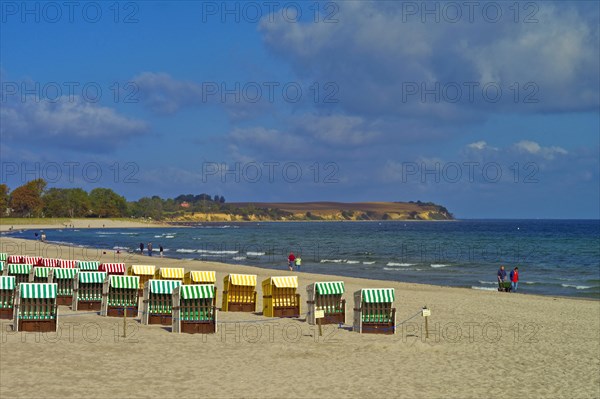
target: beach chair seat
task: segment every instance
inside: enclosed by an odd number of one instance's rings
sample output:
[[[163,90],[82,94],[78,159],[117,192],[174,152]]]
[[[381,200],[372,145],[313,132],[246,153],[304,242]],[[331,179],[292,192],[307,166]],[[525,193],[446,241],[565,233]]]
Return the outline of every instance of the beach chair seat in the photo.
[[[71,306],[73,300],[74,280],[79,272],[78,268],[73,269],[69,268],[53,268],[49,271],[47,283],[57,283],[57,305],[62,306]]]
[[[178,280],[159,280],[153,279],[146,282],[144,288],[144,292],[142,304],[142,324],[153,324],[172,325],[173,295],[174,289],[182,285],[182,281]]]
[[[4,275],[13,276],[15,277],[15,283],[18,285],[22,283],[28,282],[33,265],[31,264],[24,264],[16,263],[18,264],[12,263],[14,264],[8,264],[4,272]]]
[[[256,302],[257,295],[256,288],[257,276],[255,275],[241,274],[230,274],[224,277],[224,287],[222,305],[221,311],[256,312]]]
[[[298,281],[297,276],[280,276],[278,277],[270,277],[262,282],[263,298],[263,315],[269,317],[299,317],[300,313],[300,295],[296,292],[298,285]]]
[[[55,332],[57,329],[57,315],[56,294],[57,288],[56,284],[46,283],[22,283],[16,288],[13,315],[13,329],[16,331],[41,332]]]
[[[29,277],[29,282],[43,283],[47,283],[48,282],[48,278],[50,271],[55,268],[53,267],[39,266],[35,266],[31,269]]]
[[[127,317],[138,317],[138,309],[139,297],[138,293],[140,276],[128,276],[112,275],[107,277],[103,284],[103,294],[101,309],[101,316],[118,317],[123,317],[125,311]]]
[[[13,315],[13,307],[14,297],[16,285],[14,276],[0,276],[0,319],[12,319]]]
[[[307,286],[307,294],[308,298],[307,302],[308,308],[307,322],[312,325],[316,324],[315,311],[320,310],[324,311],[324,317],[320,320],[321,324],[345,324],[346,301],[342,298],[345,291],[344,281],[335,281],[333,282],[317,282]]]
[[[195,285],[183,285],[175,288],[173,292],[173,305],[172,332],[179,333],[216,333],[217,331],[216,286],[211,284],[197,284]]]
[[[76,311],[99,311],[101,310],[103,286],[107,273],[103,271],[96,272],[79,272],[73,281],[74,283],[73,289],[72,308]]]
[[[143,298],[143,291],[145,283],[151,279],[153,279],[156,273],[156,266],[152,265],[133,265],[128,268],[127,274],[131,276],[139,276],[139,281],[138,296]]]
[[[396,310],[394,307],[395,293],[394,289],[388,288],[380,288],[376,289],[362,289],[354,293],[354,319],[353,330],[360,333],[391,334],[395,334]]]

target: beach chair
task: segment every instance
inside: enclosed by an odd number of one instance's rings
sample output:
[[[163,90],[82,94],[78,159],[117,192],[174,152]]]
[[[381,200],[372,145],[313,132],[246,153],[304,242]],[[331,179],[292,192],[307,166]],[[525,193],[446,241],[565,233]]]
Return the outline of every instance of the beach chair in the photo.
[[[77,268],[77,266],[79,262],[78,260],[70,260],[60,259],[59,262],[59,267],[62,268]]]
[[[51,258],[42,258],[41,261],[41,266],[48,267],[53,267],[51,268],[59,267],[59,259]]]
[[[21,283],[28,282],[30,273],[34,265],[28,264],[8,264],[3,274],[6,275],[15,277],[15,282],[17,286]]]
[[[298,281],[297,276],[280,276],[278,277],[270,277],[262,282],[263,300],[263,315],[267,317],[300,317],[300,295],[296,292],[298,285]]]
[[[308,308],[307,320],[309,324],[316,325],[315,311],[320,310],[324,311],[324,316],[321,320],[321,324],[345,324],[345,314],[346,302],[343,296],[345,289],[344,282],[340,281],[332,282],[316,282],[307,286]]]
[[[238,274],[230,274],[224,278],[224,287],[222,305],[222,311],[228,312],[232,311],[249,312],[256,312],[256,289],[257,275]]]
[[[183,281],[185,274],[185,268],[160,268],[155,275],[155,279],[160,280],[177,280],[183,283]]]
[[[37,265],[41,265],[42,257],[32,256],[21,256],[21,264],[28,264],[33,266]]]
[[[124,263],[101,263],[99,267],[99,271],[102,271],[107,273],[107,275],[126,275],[126,267]]]
[[[30,272],[28,281],[30,282],[41,283],[47,283],[48,281],[48,277],[51,270],[55,268],[52,267],[38,266],[34,266],[31,270]]]
[[[184,280],[184,284],[216,284],[216,271],[190,271],[185,274]]]
[[[0,252],[0,262],[7,262],[9,254],[7,253]]]
[[[62,306],[72,306],[74,287],[74,280],[77,276],[80,270],[76,268],[75,269],[67,268],[63,269],[59,268],[53,268],[48,275],[48,283],[53,283],[57,284],[57,305]]]
[[[22,263],[21,260],[22,256],[20,255],[9,255],[7,259],[7,263],[12,264],[18,264]]]
[[[103,286],[103,294],[101,309],[101,316],[118,317],[123,317],[125,309],[127,317],[138,317],[138,308],[139,298],[138,293],[140,276],[130,276],[110,275],[105,280]]]
[[[38,332],[57,332],[57,311],[56,296],[57,288],[56,284],[46,283],[23,283],[16,287],[13,314],[13,328],[15,331]]]
[[[354,293],[354,318],[353,331],[361,333],[388,334],[395,334],[396,314],[396,310],[394,307],[395,293],[394,289],[388,288],[376,288],[371,289],[362,289]]]
[[[6,265],[6,261],[0,261],[0,276],[3,275],[4,270],[6,266],[4,265]]]
[[[97,272],[79,272],[74,279],[72,303],[72,309],[75,311],[101,311],[103,284],[108,273],[101,271]]]
[[[172,332],[177,333],[217,333],[216,285],[210,284],[196,284],[194,285],[183,285],[175,288],[173,292],[172,328]]]
[[[13,305],[15,289],[16,285],[14,276],[0,276],[0,319],[13,319]]]
[[[154,277],[156,273],[156,267],[153,265],[133,265],[128,268],[128,275],[133,276],[139,276],[139,281],[138,296],[141,297],[143,296],[143,291],[145,283]]]
[[[153,324],[172,325],[173,290],[183,284],[180,280],[153,280],[146,281],[144,288],[144,292],[142,306],[142,317],[141,322],[146,325]]]
[[[98,261],[78,261],[76,265],[76,268],[80,269],[82,271],[99,271],[100,262]]]

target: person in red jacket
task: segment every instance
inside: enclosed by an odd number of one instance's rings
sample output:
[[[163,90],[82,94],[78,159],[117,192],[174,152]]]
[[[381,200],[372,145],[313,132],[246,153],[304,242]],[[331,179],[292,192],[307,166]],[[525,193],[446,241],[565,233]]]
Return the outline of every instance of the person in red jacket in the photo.
[[[288,266],[290,271],[292,271],[295,263],[295,256],[291,251],[288,257]]]
[[[516,292],[518,285],[519,278],[518,271],[518,267],[516,267],[511,271],[510,276],[511,286],[512,292]]]

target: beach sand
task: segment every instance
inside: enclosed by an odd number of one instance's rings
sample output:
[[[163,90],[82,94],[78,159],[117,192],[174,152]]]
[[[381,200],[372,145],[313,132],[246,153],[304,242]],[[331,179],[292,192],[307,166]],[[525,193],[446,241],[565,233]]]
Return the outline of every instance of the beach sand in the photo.
[[[89,218],[83,219],[79,218],[71,219],[55,219],[51,218],[45,219],[34,219],[36,223],[28,223],[28,218],[23,218],[19,219],[15,218],[4,219],[0,218],[0,232],[8,231],[12,228],[15,230],[38,230],[62,228],[72,225],[77,229],[86,228],[133,228],[156,227],[178,227],[157,222],[116,219],[109,219]]]
[[[219,312],[220,332],[210,335],[172,334],[169,327],[140,325],[139,319],[129,319],[127,339],[123,337],[123,320],[59,308],[60,334],[12,333],[11,321],[1,322],[0,373],[0,397],[91,398],[193,397],[298,398],[335,397],[465,398],[600,398],[600,301],[595,301],[486,291],[289,272],[283,263],[280,271],[209,262],[178,260],[121,253],[119,260],[128,264],[153,264],[157,266],[184,267],[188,270],[217,270],[219,307],[221,302],[224,276],[232,272],[258,274],[258,284],[271,275],[298,275],[302,306],[301,313],[306,313],[306,285],[316,281],[346,281],[346,327],[352,324],[353,292],[361,288],[374,287],[396,288],[397,323],[416,315],[425,304],[431,309],[429,339],[425,338],[424,319],[419,315],[400,325],[395,336],[359,334],[336,326],[324,326],[322,336],[302,319],[270,319],[255,314]],[[77,259],[83,249],[48,245],[1,237],[1,250],[23,248],[23,254]],[[114,252],[101,256],[101,261],[116,261]],[[262,308],[262,291],[258,288],[258,310]]]

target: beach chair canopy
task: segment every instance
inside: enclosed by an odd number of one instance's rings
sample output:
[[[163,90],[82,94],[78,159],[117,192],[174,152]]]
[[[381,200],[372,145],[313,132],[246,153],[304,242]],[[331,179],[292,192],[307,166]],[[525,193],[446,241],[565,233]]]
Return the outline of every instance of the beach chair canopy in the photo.
[[[13,276],[0,276],[0,290],[14,290],[15,286],[15,277]]]
[[[98,271],[100,265],[100,261],[78,261],[76,267],[83,271]]]
[[[74,269],[67,269],[55,268],[53,274],[53,278],[56,279],[71,279],[75,277],[79,271],[80,270],[76,268]]]
[[[70,260],[60,259],[59,262],[59,267],[62,268],[76,268],[79,262],[78,260]]]
[[[34,267],[34,275],[35,277],[44,278],[48,278],[49,273],[53,268],[54,267],[50,267],[38,266],[39,267]]]
[[[7,261],[8,259],[8,255],[9,257],[8,253],[0,253],[0,261]]]
[[[214,271],[190,271],[190,279],[192,282],[203,283],[212,283],[212,284],[216,283],[216,272]]]
[[[182,285],[180,289],[181,299],[213,299],[215,291],[215,285],[206,285]]]
[[[5,264],[5,261],[0,261],[0,272],[3,272]]]
[[[82,272],[78,274],[78,279],[80,283],[103,283],[106,277],[107,273],[105,272]]]
[[[30,264],[9,264],[8,266],[8,270],[9,274],[29,274],[33,266]]]
[[[46,267],[58,267],[60,262],[60,260],[59,259],[49,258],[42,258],[42,260],[41,264]]]
[[[22,262],[21,261],[22,256],[20,255],[10,255],[7,259],[8,263],[18,264]]]
[[[139,276],[130,276],[110,275],[110,286],[114,288],[133,289],[139,289]]]
[[[159,271],[159,275],[161,278],[168,279],[183,279],[185,274],[185,269],[183,268],[160,268]]]
[[[26,256],[22,256],[21,259],[20,263],[22,264],[26,264],[35,265],[39,263],[37,262],[41,259],[40,257]]]
[[[99,270],[112,274],[125,274],[126,268],[124,263],[102,263],[99,268]]]
[[[394,302],[395,298],[395,293],[394,289],[390,288],[384,288],[382,289],[362,289],[361,292],[362,302],[367,303],[389,303]]]
[[[315,282],[315,288],[316,292],[321,295],[336,295],[344,294],[345,290],[344,282],[340,281],[334,282]]]
[[[180,280],[149,280],[150,288],[150,292],[154,294],[167,294],[171,295],[174,289],[182,285]]]
[[[226,278],[231,284],[241,286],[249,286],[256,287],[257,275],[237,274],[231,274],[227,277]]]
[[[57,292],[57,284],[53,283],[20,283],[20,298],[38,298],[42,299],[51,298],[56,298]]]
[[[297,288],[298,286],[298,281],[297,276],[285,276],[281,277],[271,277],[264,282],[268,281],[270,285],[272,285],[277,288]]]
[[[152,265],[132,265],[130,269],[130,274],[135,275],[149,275],[154,276],[156,271],[156,266]]]

